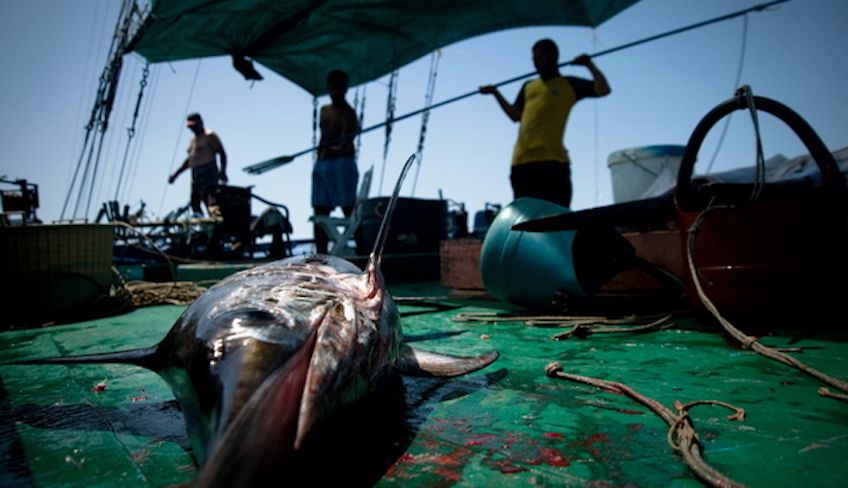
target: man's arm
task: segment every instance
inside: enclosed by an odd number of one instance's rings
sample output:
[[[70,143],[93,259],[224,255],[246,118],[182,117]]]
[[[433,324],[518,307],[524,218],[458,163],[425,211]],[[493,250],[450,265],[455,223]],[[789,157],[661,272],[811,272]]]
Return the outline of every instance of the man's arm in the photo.
[[[225,151],[222,143],[219,137],[215,133],[214,137],[216,146],[217,146],[216,150],[218,154],[219,158],[220,165],[219,180],[225,183],[228,182],[228,178],[226,174],[227,159],[227,155]]]
[[[589,70],[593,78],[595,92],[598,97],[605,96],[611,93],[611,88],[604,74],[600,71],[587,54],[583,54],[573,59],[572,64],[584,66]]]
[[[172,184],[181,173],[187,169],[188,169],[189,165],[189,160],[187,157],[178,169],[176,171],[170,175],[169,176],[168,180],[169,184]]]
[[[482,94],[493,94],[504,112],[513,122],[519,122],[523,111],[523,86],[518,95],[514,104],[510,104],[502,95],[496,87],[492,85],[487,85],[479,88],[479,92]]]

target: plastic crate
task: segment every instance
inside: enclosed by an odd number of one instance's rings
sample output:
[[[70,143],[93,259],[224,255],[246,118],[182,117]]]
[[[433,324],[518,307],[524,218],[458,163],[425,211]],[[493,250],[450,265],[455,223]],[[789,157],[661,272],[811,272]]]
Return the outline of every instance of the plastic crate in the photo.
[[[101,297],[108,296],[112,277],[112,246],[114,226],[107,224],[68,224],[64,225],[40,225],[0,228],[0,305],[6,318],[37,320],[57,320],[64,313],[72,313],[92,305]]]

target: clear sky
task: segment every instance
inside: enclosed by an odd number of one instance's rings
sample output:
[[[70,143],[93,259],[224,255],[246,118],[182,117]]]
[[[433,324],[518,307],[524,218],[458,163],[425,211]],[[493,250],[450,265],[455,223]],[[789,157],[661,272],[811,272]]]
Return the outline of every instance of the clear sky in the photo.
[[[794,109],[811,124],[832,151],[848,145],[848,33],[848,0],[790,0],[771,11],[748,14],[746,42],[742,17],[597,58],[596,63],[611,82],[613,94],[601,99],[580,102],[572,113],[565,140],[573,161],[574,210],[613,203],[607,156],[620,149],[662,144],[685,144],[694,126],[711,108],[733,95],[742,52],[741,83]],[[93,217],[102,203],[115,197],[118,173],[126,151],[132,181],[123,187],[118,199],[135,209],[144,200],[152,218],[163,215],[188,201],[190,176],[186,173],[173,185],[167,185],[167,176],[182,161],[191,133],[183,126],[186,112],[201,111],[208,127],[218,132],[228,153],[230,184],[253,187],[254,194],[289,206],[296,238],[311,238],[309,197],[312,158],[306,155],[283,167],[258,176],[247,175],[241,168],[277,156],[295,153],[312,146],[312,97],[306,91],[259,65],[265,80],[251,84],[234,71],[227,57],[152,65],[137,132],[130,147],[126,139],[145,61],[133,53],[127,56],[89,216]],[[0,5],[0,175],[10,179],[24,178],[40,186],[39,217],[48,222],[59,217],[83,144],[84,132],[117,18],[117,0],[1,0]],[[442,48],[434,98],[436,102],[532,71],[530,48],[537,39],[549,36],[559,44],[562,62],[584,52],[593,53],[764,2],[743,0],[642,0],[595,30],[573,27],[536,27],[492,33]],[[477,95],[431,112],[420,173],[402,192],[420,198],[447,198],[464,203],[472,215],[488,202],[504,204],[510,202],[509,161],[518,126],[505,117],[492,97]],[[416,150],[421,123],[418,116],[398,123],[392,133],[382,188],[384,130],[375,130],[361,137],[360,173],[374,164],[376,174],[370,195],[387,194],[404,160]],[[752,165],[755,154],[750,118],[737,111],[712,171]],[[396,115],[422,108],[430,63],[428,56],[400,69]],[[790,157],[807,153],[794,136],[768,115],[763,118],[765,157],[780,153]],[[384,121],[388,76],[365,85],[365,127]],[[721,127],[715,128],[702,149],[696,172],[704,172],[717,144]],[[521,83],[501,87],[507,99],[513,100]],[[563,74],[589,77],[586,69],[567,67]],[[256,215],[267,207],[254,199],[253,211]]]

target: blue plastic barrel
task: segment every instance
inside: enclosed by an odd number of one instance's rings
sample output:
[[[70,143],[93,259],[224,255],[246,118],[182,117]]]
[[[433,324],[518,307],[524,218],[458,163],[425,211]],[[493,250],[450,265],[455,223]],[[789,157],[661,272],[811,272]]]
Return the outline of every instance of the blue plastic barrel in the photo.
[[[489,294],[501,300],[530,308],[550,308],[555,294],[559,289],[570,295],[585,295],[578,282],[573,263],[573,245],[576,231],[536,232],[514,231],[510,227],[521,222],[571,212],[568,208],[543,200],[524,197],[514,201],[500,211],[490,226],[483,243],[481,254],[481,272],[484,285]]]

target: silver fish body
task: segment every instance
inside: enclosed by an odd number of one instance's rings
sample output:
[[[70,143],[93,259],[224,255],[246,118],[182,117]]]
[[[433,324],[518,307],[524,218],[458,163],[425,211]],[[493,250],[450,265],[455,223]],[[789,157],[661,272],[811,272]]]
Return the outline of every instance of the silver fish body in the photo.
[[[403,344],[398,310],[384,286],[383,278],[372,258],[365,273],[346,260],[322,255],[286,259],[236,274],[211,288],[184,312],[163,342],[161,360],[173,366],[162,373],[176,393],[186,415],[190,436],[202,467],[197,482],[198,486],[252,484],[307,441],[315,426],[332,413],[382,388],[394,373],[452,377],[485,367],[497,357],[496,351],[479,357],[461,358],[417,351]],[[206,385],[211,391],[200,391],[197,386]]]
[[[250,431],[257,430],[267,437],[270,431],[253,423],[265,421],[262,409],[272,409],[275,417],[288,420],[275,423],[275,432],[282,452],[298,448],[314,424],[333,409],[353,402],[380,386],[397,362],[402,340],[397,308],[382,285],[382,276],[375,270],[364,273],[348,261],[331,256],[294,257],[235,274],[212,287],[185,311],[160,345],[159,360],[168,365],[160,373],[172,387],[186,416],[193,448],[199,461],[204,465],[222,443],[243,443],[246,439],[232,440],[236,435],[250,439]],[[284,391],[270,397],[266,391]]]
[[[18,362],[29,364],[71,364],[126,363],[145,367],[159,374],[170,386],[183,411],[194,457],[199,465],[195,486],[253,486],[263,484],[302,451],[337,412],[382,389],[398,373],[425,376],[452,377],[481,369],[498,358],[496,350],[479,356],[457,357],[421,352],[404,344],[398,310],[388,293],[379,267],[380,255],[394,204],[390,202],[375,248],[364,271],[344,259],[322,255],[284,259],[238,273],[218,282],[188,307],[162,340],[154,346],[136,350]],[[412,163],[409,159],[395,188],[392,202],[396,202],[401,182]]]

